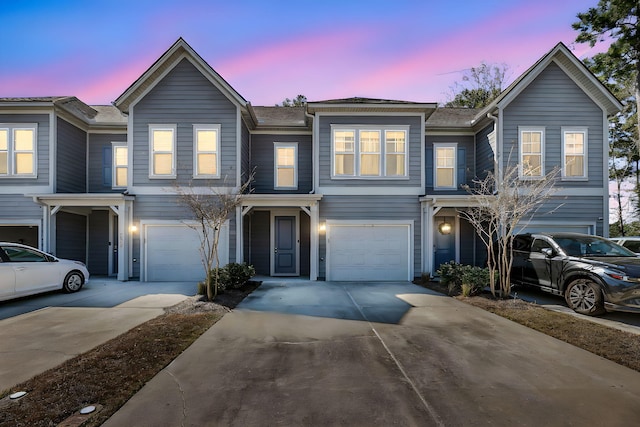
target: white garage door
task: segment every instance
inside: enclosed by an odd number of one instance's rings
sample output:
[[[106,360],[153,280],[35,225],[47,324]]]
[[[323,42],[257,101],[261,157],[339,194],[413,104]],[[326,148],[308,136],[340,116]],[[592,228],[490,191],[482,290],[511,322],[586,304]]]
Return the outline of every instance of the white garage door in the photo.
[[[200,244],[200,239],[196,231],[185,225],[146,225],[145,229],[146,263],[145,281],[200,281],[204,279],[205,274],[199,250]],[[228,262],[228,228],[224,226],[219,245],[221,266]]]
[[[411,224],[330,224],[327,230],[327,280],[338,281],[372,281],[411,280]]]

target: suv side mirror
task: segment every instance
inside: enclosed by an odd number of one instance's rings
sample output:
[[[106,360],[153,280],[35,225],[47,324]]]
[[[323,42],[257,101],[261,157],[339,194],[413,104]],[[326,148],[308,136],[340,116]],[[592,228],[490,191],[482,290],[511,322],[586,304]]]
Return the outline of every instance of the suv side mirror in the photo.
[[[549,258],[553,257],[553,249],[549,248],[542,248],[541,251],[547,258]]]

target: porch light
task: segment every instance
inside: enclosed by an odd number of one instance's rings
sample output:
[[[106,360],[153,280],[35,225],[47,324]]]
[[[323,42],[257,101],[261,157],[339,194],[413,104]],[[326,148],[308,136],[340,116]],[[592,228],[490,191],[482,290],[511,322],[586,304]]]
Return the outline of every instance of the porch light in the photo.
[[[138,229],[136,225],[131,225],[129,228],[130,233],[136,233]]]
[[[452,227],[450,223],[446,222],[446,220],[440,224],[438,228],[440,233],[444,235],[447,235],[451,233]]]
[[[326,230],[326,223],[321,223],[319,226],[319,232],[324,233]]]

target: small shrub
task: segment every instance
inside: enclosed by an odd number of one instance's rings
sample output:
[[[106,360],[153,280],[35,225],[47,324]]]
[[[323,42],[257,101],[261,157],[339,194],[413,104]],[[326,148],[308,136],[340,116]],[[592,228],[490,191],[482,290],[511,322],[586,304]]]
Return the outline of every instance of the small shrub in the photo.
[[[420,283],[423,284],[423,285],[429,283],[431,280],[431,274],[428,272],[424,272],[421,274]]]
[[[255,270],[253,266],[246,263],[229,263],[224,267],[225,271],[225,283],[227,288],[234,289],[238,289],[244,285],[249,279],[255,275]]]
[[[470,296],[479,294],[482,290],[489,282],[489,273],[488,269],[475,266],[464,265],[451,261],[441,265],[437,272],[441,278],[441,283],[447,286],[450,295],[462,294],[464,296]]]

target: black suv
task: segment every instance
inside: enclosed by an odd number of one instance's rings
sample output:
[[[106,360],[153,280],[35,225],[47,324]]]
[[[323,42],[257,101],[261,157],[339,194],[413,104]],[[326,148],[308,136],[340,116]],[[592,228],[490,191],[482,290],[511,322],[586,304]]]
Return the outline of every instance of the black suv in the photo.
[[[559,232],[557,233],[541,233],[523,234],[515,236],[513,242],[513,262],[511,272],[512,283],[535,286],[557,295],[563,295],[569,307],[580,314],[597,315],[609,310],[640,312],[640,257],[627,249],[601,237],[576,233]]]

